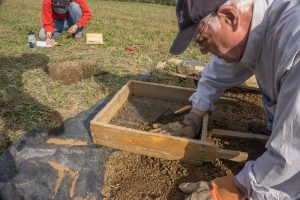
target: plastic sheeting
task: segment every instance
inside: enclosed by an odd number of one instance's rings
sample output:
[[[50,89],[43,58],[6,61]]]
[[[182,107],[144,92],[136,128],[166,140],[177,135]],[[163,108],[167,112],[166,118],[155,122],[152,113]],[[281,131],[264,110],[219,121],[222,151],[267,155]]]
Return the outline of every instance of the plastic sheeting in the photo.
[[[101,192],[103,184],[104,165],[106,159],[116,150],[100,146],[95,146],[92,142],[90,131],[89,122],[105,105],[109,99],[105,99],[89,110],[81,113],[76,116],[65,121],[61,127],[45,132],[30,132],[26,134],[9,148],[0,158],[0,199],[6,200],[31,199],[103,199]],[[48,144],[47,140],[52,137],[63,139],[74,139],[84,141],[87,145],[79,146],[72,146],[52,144]]]

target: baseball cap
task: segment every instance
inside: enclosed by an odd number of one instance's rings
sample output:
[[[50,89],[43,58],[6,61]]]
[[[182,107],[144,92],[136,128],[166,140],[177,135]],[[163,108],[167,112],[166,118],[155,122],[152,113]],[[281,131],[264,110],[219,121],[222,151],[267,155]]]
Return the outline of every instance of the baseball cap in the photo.
[[[176,12],[178,23],[179,31],[170,49],[170,53],[177,55],[185,51],[188,46],[192,40],[196,32],[198,27],[201,20],[211,13],[215,11],[224,3],[229,0],[177,0],[176,8]]]
[[[63,14],[67,13],[68,9],[68,0],[53,0],[53,8],[54,12],[59,14]]]

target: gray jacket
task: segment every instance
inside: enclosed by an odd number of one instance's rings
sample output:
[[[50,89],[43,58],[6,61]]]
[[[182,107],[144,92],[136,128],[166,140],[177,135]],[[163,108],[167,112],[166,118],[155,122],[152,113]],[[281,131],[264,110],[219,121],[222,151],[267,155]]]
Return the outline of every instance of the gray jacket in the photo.
[[[239,63],[230,64],[214,56],[204,70],[196,91],[190,98],[194,107],[204,111],[213,109],[213,102],[223,95],[223,92],[230,87],[238,85],[246,80],[254,74],[261,89],[272,101],[267,105],[274,115],[273,129],[272,134],[266,145],[267,151],[255,161],[248,161],[243,169],[236,177],[239,183],[247,189],[249,199],[258,200],[277,200],[300,199],[300,62],[298,62],[300,58],[300,0],[254,0],[254,8],[251,29],[244,55]]]

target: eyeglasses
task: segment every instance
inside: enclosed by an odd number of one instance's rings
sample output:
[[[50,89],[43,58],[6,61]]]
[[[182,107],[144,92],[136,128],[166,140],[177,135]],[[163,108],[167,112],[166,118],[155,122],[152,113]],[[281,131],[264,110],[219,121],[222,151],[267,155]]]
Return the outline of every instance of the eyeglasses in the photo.
[[[207,20],[203,21],[204,24],[202,26],[200,30],[199,29],[200,25],[201,27],[201,21],[198,28],[196,32],[197,33],[194,38],[194,40],[200,47],[204,46],[204,45],[207,41],[208,40],[207,36],[204,36],[203,33],[209,23],[210,19],[212,18],[213,14],[211,14]]]

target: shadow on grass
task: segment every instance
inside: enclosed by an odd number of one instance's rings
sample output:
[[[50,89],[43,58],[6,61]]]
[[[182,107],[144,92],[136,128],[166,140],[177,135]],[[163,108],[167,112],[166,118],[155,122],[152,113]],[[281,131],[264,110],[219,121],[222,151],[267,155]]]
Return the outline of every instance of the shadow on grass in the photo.
[[[25,91],[23,86],[22,75],[25,71],[45,67],[49,62],[49,57],[42,54],[23,54],[18,57],[8,57],[0,56],[0,121],[0,154],[11,145],[11,143],[18,137],[18,132],[22,132],[31,130],[44,129],[61,124],[62,118],[58,112],[42,104]]]

